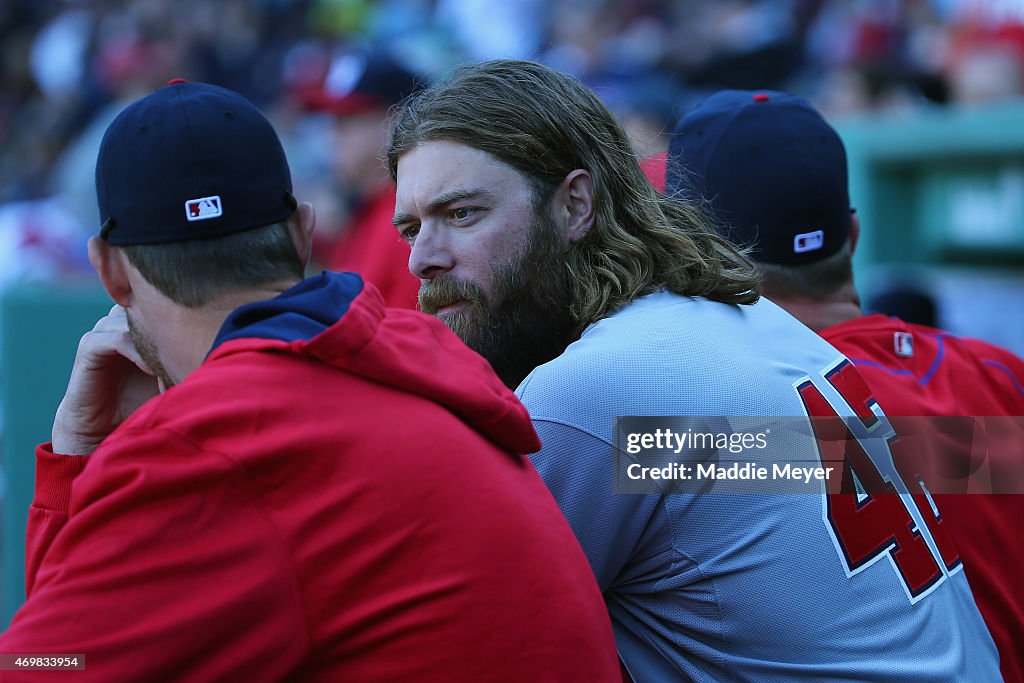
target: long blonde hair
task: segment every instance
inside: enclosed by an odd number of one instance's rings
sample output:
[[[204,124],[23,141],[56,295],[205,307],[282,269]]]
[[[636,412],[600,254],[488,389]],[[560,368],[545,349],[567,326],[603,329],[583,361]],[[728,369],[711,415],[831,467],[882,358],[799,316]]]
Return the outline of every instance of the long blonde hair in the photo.
[[[708,215],[694,202],[663,197],[651,185],[639,167],[637,156],[617,120],[591,90],[572,78],[533,61],[497,60],[459,68],[448,80],[410,97],[395,113],[386,156],[393,180],[397,178],[398,157],[424,141],[452,140],[486,152],[523,173],[534,188],[536,201],[547,198],[571,170],[586,169],[593,179],[595,218],[592,230],[567,255],[572,291],[571,313],[581,329],[641,295],[663,288],[687,296],[698,296],[733,304],[754,303],[758,298],[758,272],[743,252],[716,233]]]

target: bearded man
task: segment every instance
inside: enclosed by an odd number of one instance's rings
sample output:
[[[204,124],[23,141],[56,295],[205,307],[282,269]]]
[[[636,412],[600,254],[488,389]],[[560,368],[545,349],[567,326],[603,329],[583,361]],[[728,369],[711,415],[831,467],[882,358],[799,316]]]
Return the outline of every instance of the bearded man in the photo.
[[[789,417],[795,429],[769,439],[755,457],[760,465],[826,461],[814,437],[833,454],[848,441],[823,438],[806,416],[829,411],[865,426],[876,423],[875,403],[845,356],[758,293],[752,262],[720,236],[695,204],[661,197],[646,180],[621,127],[593,93],[571,78],[531,61],[493,61],[467,67],[410,100],[397,114],[387,158],[398,187],[394,224],[411,246],[410,271],[421,279],[420,303],[484,357],[527,406],[544,447],[532,458],[577,534],[603,591],[623,664],[635,681],[814,680],[994,680],[998,675],[995,651],[963,576],[941,567],[928,544],[926,523],[908,495],[855,494],[820,481],[802,495],[776,495],[768,487],[745,494],[675,492],[674,482],[648,482],[640,495],[615,492],[624,475],[614,420],[639,416],[696,416],[715,424],[729,424],[734,416]],[[884,485],[875,468],[884,458],[885,440],[858,440],[869,456],[858,460],[857,480]],[[847,482],[849,470],[841,451],[836,464]]]

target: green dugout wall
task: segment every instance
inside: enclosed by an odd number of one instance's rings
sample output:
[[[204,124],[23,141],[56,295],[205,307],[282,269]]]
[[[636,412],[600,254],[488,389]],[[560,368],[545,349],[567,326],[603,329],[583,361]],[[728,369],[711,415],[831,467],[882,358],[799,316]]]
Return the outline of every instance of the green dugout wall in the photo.
[[[95,281],[55,286],[21,286],[7,291],[0,300],[0,404],[3,412],[0,460],[6,485],[0,515],[0,630],[5,629],[24,596],[24,537],[28,508],[32,500],[34,479],[34,449],[37,444],[49,440],[53,415],[64,393],[79,339],[113,304]]]
[[[849,159],[851,203],[856,207],[863,227],[855,257],[856,282],[862,294],[871,294],[895,283],[917,283],[933,293],[941,305],[940,325],[956,333],[980,337],[1024,355],[1024,102],[976,109],[936,110],[895,117],[851,119],[836,124],[846,145]]]
[[[946,288],[952,299],[960,298],[959,326],[945,322],[953,331],[991,339],[1024,354],[1024,104],[972,111],[941,111],[918,113],[899,119],[864,118],[837,123],[849,153],[851,198],[864,227],[855,258],[858,286],[867,291],[885,280],[915,272]],[[3,430],[0,460],[6,480],[0,541],[0,629],[5,628],[23,598],[23,546],[27,509],[32,497],[35,445],[49,438],[53,414],[63,393],[79,338],[111,305],[94,280],[76,285],[18,287],[5,293],[0,301],[0,399],[2,403]],[[993,334],[984,334],[986,324]]]
[[[848,148],[851,198],[866,226],[856,262],[863,266],[912,264],[1020,268],[1024,261],[1024,104],[979,110],[927,112],[904,120],[849,120],[837,126]]]

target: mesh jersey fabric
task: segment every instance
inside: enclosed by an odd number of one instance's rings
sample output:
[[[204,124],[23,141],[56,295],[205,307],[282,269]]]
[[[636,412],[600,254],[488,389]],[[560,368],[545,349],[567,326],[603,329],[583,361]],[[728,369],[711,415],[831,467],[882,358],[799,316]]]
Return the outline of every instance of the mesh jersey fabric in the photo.
[[[926,680],[998,680],[997,654],[961,570],[946,574],[923,598],[911,600],[888,553],[854,573],[848,570],[828,529],[824,495],[617,494],[612,491],[612,419],[618,416],[807,416],[796,387],[807,379],[836,406],[844,405],[823,374],[846,361],[837,350],[765,298],[753,305],[735,306],[658,291],[637,300],[591,326],[559,358],[537,368],[516,390],[532,417],[544,448],[532,458],[582,543],[604,593],[623,663],[635,681]],[[816,458],[815,454],[769,452],[767,459]]]

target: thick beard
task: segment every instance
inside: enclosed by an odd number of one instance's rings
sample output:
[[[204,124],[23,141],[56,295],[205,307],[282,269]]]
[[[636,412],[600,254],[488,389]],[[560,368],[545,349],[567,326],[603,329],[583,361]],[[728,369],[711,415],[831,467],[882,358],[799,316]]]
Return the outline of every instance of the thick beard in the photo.
[[[539,212],[531,228],[530,239],[523,253],[496,267],[491,275],[490,297],[475,283],[440,276],[421,285],[419,296],[420,310],[433,315],[441,307],[460,300],[467,301],[468,306],[443,318],[444,322],[472,349],[488,360],[498,376],[510,388],[514,390],[534,368],[559,356],[576,337],[576,325],[570,313],[571,298],[567,266],[558,248],[557,227],[545,213]]]
[[[128,312],[127,321],[131,341],[144,362],[160,381],[166,390],[176,384],[160,360],[155,346],[151,340],[133,321],[132,316]]]

